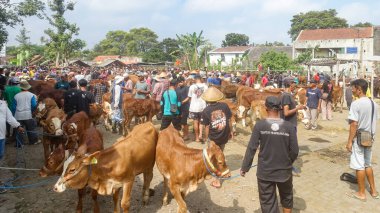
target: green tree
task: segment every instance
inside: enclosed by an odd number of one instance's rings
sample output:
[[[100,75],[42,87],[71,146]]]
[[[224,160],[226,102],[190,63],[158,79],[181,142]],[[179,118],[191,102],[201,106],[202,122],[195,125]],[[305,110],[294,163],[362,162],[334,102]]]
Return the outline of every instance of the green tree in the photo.
[[[351,26],[352,27],[371,27],[374,25],[372,23],[368,22],[363,22],[365,23],[360,22],[356,24]]]
[[[310,11],[306,13],[301,13],[294,15],[291,21],[291,27],[288,33],[293,41],[294,41],[302,30],[311,29],[320,29],[337,28],[341,28],[348,27],[347,21],[345,19],[337,17],[337,13],[335,9],[328,9],[330,10],[316,11]]]
[[[132,41],[132,37],[128,32],[124,31],[118,30],[116,31],[111,31],[106,34],[106,38],[100,41],[94,48],[94,52],[95,52],[99,55],[126,55],[127,53],[127,44],[131,39]]]
[[[225,35],[225,40],[222,41],[222,47],[233,46],[247,46],[249,43],[249,38],[248,36],[244,34],[234,33],[230,33]]]
[[[29,30],[28,32],[24,26],[20,31],[20,34],[16,36],[16,41],[19,42],[20,46],[21,49],[24,50],[30,50],[30,45],[31,45],[30,41],[30,37],[28,36]]]
[[[10,0],[0,0],[0,49],[2,49],[3,45],[7,42],[8,34],[6,27],[14,27],[19,24],[22,24],[22,17],[25,17],[37,15],[38,17],[43,18],[41,13],[44,9],[44,2],[37,0],[25,0],[18,3],[10,3]]]
[[[266,70],[269,68],[271,70],[285,70],[289,69],[294,65],[292,61],[286,54],[287,53],[282,52],[268,51],[260,56],[259,62],[261,62],[265,71]]]
[[[199,66],[199,48],[207,42],[207,40],[202,36],[203,32],[202,30],[199,34],[195,32],[191,34],[187,33],[187,34],[176,35],[179,43],[179,51],[181,56],[184,57],[187,63],[189,69],[198,68]]]
[[[178,54],[178,48],[179,50],[178,42],[177,40],[170,38],[164,38],[163,41],[155,45],[146,52],[143,55],[143,61],[146,62],[155,62],[153,63],[160,62],[164,62],[168,61],[170,62],[174,62]]]
[[[129,54],[132,55],[136,55],[141,56],[150,49],[152,48],[158,43],[157,40],[158,37],[156,33],[151,30],[147,28],[134,28],[129,31],[129,33],[132,38],[127,44],[127,49]]]
[[[72,24],[67,21],[64,16],[67,11],[74,11],[74,2],[65,2],[65,0],[53,0],[48,2],[48,6],[52,12],[52,17],[45,16],[49,23],[54,29],[48,28],[50,29],[45,30],[45,34],[47,34],[49,38],[45,41],[47,48],[47,50],[52,57],[55,58],[55,63],[57,67],[61,63],[68,63],[68,60],[72,54],[75,54],[75,52],[79,51],[85,46],[85,42],[79,39],[74,39],[74,36],[77,36],[79,33],[79,27],[76,26],[76,24]]]

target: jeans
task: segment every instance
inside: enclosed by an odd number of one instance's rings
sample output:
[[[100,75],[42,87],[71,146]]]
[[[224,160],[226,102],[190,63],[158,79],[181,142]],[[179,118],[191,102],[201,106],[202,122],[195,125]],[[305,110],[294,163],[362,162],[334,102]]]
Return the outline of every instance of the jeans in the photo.
[[[0,139],[0,159],[1,161],[3,157],[5,152],[5,139]]]
[[[28,120],[18,120],[19,123],[24,127],[27,132],[27,133],[29,144],[34,144],[38,141],[38,137],[36,133],[35,134],[36,122],[34,119],[30,119]],[[18,135],[18,139],[22,140],[20,142],[22,145],[23,143],[23,134],[17,131],[16,136],[17,137]]]

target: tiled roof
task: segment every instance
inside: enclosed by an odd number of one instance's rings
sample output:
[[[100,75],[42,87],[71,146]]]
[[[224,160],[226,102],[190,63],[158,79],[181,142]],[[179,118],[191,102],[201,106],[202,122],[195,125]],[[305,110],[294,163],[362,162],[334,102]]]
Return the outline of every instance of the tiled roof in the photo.
[[[230,46],[228,47],[224,47],[215,49],[209,52],[210,53],[243,53],[253,47],[251,46]]]
[[[371,27],[364,27],[362,28],[347,28],[329,29],[325,29],[305,30],[301,31],[297,39],[298,41],[303,40],[319,40],[340,39],[346,39],[365,38],[369,38],[373,37],[373,28]]]
[[[104,56],[99,56],[95,57],[94,61],[100,63],[106,60],[115,59],[119,59],[120,56],[118,55],[102,55]]]

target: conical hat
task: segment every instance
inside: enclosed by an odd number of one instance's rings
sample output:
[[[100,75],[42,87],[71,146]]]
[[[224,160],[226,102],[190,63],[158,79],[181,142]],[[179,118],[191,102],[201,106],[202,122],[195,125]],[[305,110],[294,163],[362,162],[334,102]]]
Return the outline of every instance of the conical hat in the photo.
[[[214,87],[209,87],[201,96],[201,98],[207,102],[216,102],[221,100],[224,99],[224,95],[221,91]]]

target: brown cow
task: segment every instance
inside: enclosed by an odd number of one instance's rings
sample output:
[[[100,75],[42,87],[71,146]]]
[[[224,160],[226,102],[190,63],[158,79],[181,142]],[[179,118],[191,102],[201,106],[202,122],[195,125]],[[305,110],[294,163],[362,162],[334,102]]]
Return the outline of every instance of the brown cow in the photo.
[[[343,91],[342,87],[338,86],[333,86],[332,97],[332,102],[333,110],[336,111],[337,109],[337,105],[340,104],[340,108],[339,112],[342,113],[343,111]]]
[[[89,117],[93,124],[94,125],[96,126],[98,123],[100,118],[103,114],[103,109],[101,104],[93,103],[88,107],[90,107],[89,116]]]
[[[83,137],[86,129],[90,128],[91,126],[91,121],[90,119],[84,111],[80,111],[82,112],[76,113],[62,125],[62,127],[64,134],[67,139],[67,147],[68,149],[72,149],[76,147],[76,143],[77,144],[81,141],[83,141]]]
[[[38,122],[41,120],[45,120],[47,117],[48,113],[51,109],[58,108],[58,107],[54,99],[50,98],[45,98],[43,101],[39,102],[39,103],[37,107],[35,112],[35,116]]]
[[[225,95],[225,98],[236,98],[236,93],[239,87],[239,86],[234,84],[230,84],[230,85],[223,86],[220,88],[221,92]]]
[[[259,120],[266,119],[268,115],[266,109],[265,105],[265,101],[263,100],[253,100],[251,103],[251,123],[250,128],[251,126],[252,130],[256,123],[256,120]]]
[[[48,159],[43,167],[40,171],[40,176],[43,177],[59,174],[58,175],[62,174],[63,166],[64,162],[69,156],[71,150],[65,150],[62,144],[50,154]],[[85,131],[83,139],[78,149],[78,153],[83,154],[89,153],[90,154],[104,149],[103,146],[103,141],[102,134],[98,130],[92,127]],[[76,212],[82,212],[83,202],[83,198],[86,193],[85,187],[78,189],[78,202]],[[97,202],[97,190],[92,190],[92,197],[94,201],[94,212],[99,212],[99,206]]]
[[[187,213],[187,208],[184,199],[187,194],[197,189],[198,184],[211,177],[211,175],[208,170],[215,173],[218,177],[229,177],[230,173],[225,162],[225,158],[221,149],[214,142],[210,142],[210,146],[206,149],[194,149],[186,146],[178,131],[171,125],[160,132],[156,150],[156,163],[158,168],[164,179],[164,188],[163,205],[168,205],[168,195],[167,186],[178,203],[178,213]]]
[[[66,118],[66,114],[61,109],[57,108],[53,108],[48,112],[47,117],[45,120],[41,120],[40,123],[43,128],[43,142],[45,161],[48,157],[50,152],[57,148],[59,144],[64,143],[65,143],[66,140],[63,136],[62,124]],[[50,146],[50,151],[49,149]]]
[[[153,178],[153,169],[155,161],[156,145],[158,137],[158,133],[152,123],[148,122],[136,126],[129,135],[125,139],[102,151],[98,151],[89,155],[82,155],[75,153],[68,158],[64,164],[64,171],[54,187],[55,192],[63,192],[68,187],[76,189],[80,189],[87,185],[94,189],[101,195],[108,195],[118,193],[121,188],[123,188],[123,194],[121,204],[124,212],[129,212],[130,202],[130,197],[135,176],[143,173],[144,177],[143,194],[143,203],[147,204],[149,197],[149,187],[150,183]],[[119,212],[119,206],[117,201],[114,210]]]
[[[55,83],[56,82],[50,81],[34,80],[30,80],[27,82],[31,85],[31,89],[29,91],[38,96],[42,91],[54,89]]]
[[[146,121],[151,122],[154,115],[156,115],[161,109],[160,103],[155,101],[156,100],[148,99],[143,99],[125,98],[123,95],[123,106],[122,106],[124,118],[124,123],[122,127],[124,132],[122,133],[125,135],[129,132],[130,124],[133,117],[139,118],[140,117],[144,116],[146,117]]]
[[[225,99],[218,102],[221,102],[226,103],[228,106],[232,114],[231,119],[232,129],[233,135],[236,135],[237,134],[236,129],[237,117],[237,113],[238,109],[237,104],[233,103],[231,100]]]
[[[46,98],[50,98],[54,99],[60,109],[61,108],[63,107],[63,103],[64,95],[65,90],[51,89],[46,89],[42,91],[41,91],[38,96],[38,101],[41,101],[45,99]]]
[[[264,100],[269,96],[274,96],[278,97],[282,94],[282,90],[280,89],[261,90],[249,88],[250,87],[239,87],[237,92],[238,112],[238,117],[242,119],[242,123],[244,128],[246,125],[246,119],[248,111],[251,107],[251,102],[254,100]]]
[[[106,131],[110,131],[112,128],[111,120],[112,114],[113,113],[110,100],[111,100],[111,93],[105,93],[102,97],[102,101],[103,115],[102,115],[104,122],[104,126],[106,130]]]

